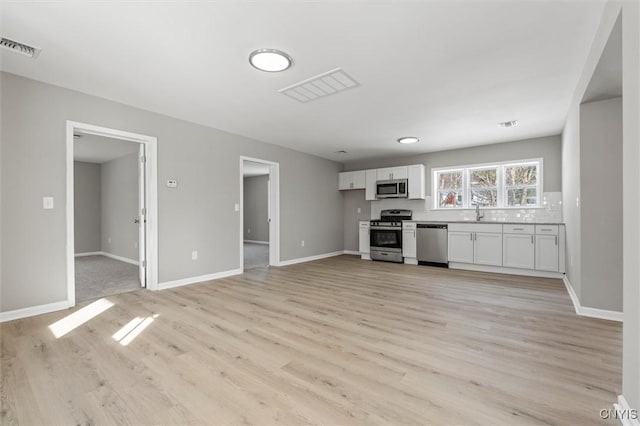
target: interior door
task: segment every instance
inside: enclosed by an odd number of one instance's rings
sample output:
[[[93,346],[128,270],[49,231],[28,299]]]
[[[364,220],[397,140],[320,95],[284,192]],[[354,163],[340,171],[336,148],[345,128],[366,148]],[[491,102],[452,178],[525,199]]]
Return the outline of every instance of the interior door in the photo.
[[[139,240],[138,244],[139,250],[139,279],[141,287],[146,287],[146,222],[146,211],[145,176],[145,169],[146,161],[144,144],[140,144],[139,151],[139,160],[138,164],[139,168],[138,178],[139,212],[138,222],[139,228]]]

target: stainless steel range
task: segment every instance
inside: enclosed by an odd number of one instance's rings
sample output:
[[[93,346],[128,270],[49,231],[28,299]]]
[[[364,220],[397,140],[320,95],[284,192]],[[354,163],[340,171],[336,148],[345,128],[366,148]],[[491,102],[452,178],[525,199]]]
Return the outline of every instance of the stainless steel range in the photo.
[[[372,260],[376,260],[403,263],[402,248],[402,220],[412,220],[412,210],[382,210],[380,220],[372,220],[370,223],[370,255]]]

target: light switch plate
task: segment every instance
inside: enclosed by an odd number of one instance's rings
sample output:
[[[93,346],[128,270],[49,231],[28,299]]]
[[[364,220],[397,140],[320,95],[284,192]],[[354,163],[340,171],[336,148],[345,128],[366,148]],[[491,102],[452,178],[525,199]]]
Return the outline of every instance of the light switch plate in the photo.
[[[168,179],[170,180],[167,180],[167,187],[171,188],[175,188],[179,185],[178,184],[177,180],[172,179]]]
[[[240,207],[238,203],[235,203],[234,205],[234,209],[237,213],[238,211],[239,213]]]
[[[43,209],[53,209],[54,207],[54,198],[52,197],[44,197],[42,198],[43,204]]]

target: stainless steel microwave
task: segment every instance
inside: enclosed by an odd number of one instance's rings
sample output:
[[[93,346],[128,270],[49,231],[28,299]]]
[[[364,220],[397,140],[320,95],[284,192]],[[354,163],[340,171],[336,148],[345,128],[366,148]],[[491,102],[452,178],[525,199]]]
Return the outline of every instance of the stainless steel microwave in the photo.
[[[393,198],[408,198],[408,179],[399,179],[395,180],[376,181],[376,199]]]

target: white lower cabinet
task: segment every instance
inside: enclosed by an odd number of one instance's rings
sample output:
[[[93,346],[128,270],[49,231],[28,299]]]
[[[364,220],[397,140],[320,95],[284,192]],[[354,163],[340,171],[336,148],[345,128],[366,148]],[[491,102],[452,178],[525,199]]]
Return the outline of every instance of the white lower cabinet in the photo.
[[[474,263],[474,248],[473,233],[465,231],[450,231],[448,233],[448,262],[470,263]]]
[[[503,266],[508,267],[526,269],[534,269],[535,263],[535,253],[534,249],[535,247],[534,234],[509,234],[505,233],[503,236]]]
[[[536,235],[535,250],[535,269],[542,271],[550,271],[557,272],[559,269],[559,237],[556,235]]]
[[[502,225],[484,224],[449,224],[449,230],[448,234],[449,238],[448,244],[449,262],[495,266],[502,266]]]
[[[477,264],[495,266],[502,266],[502,244],[502,233],[492,233],[476,232],[474,235],[474,263]]]
[[[370,225],[369,221],[359,221],[359,251],[362,258],[369,258],[370,254]]]
[[[406,261],[409,259],[415,259],[415,262],[410,263],[417,263],[417,254],[416,231],[416,223],[403,223],[402,250],[402,254]]]

